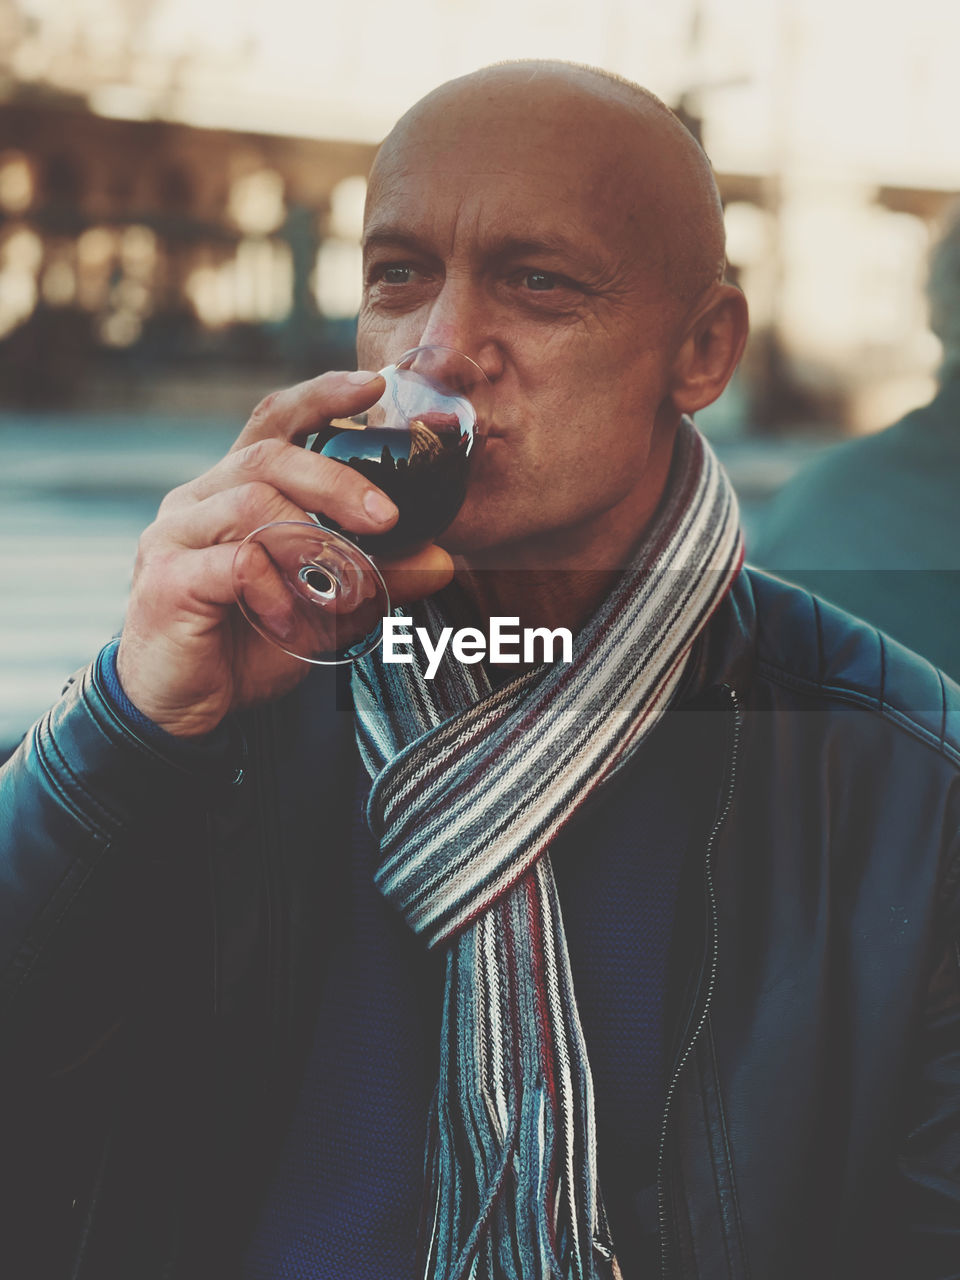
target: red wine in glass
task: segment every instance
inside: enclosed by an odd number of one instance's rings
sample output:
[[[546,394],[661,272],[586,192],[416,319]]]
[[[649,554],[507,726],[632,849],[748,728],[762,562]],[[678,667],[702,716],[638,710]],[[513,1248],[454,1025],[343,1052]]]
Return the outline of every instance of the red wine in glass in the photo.
[[[424,413],[405,428],[368,426],[360,429],[331,425],[321,430],[310,448],[356,469],[391,498],[400,512],[396,524],[386,533],[375,535],[349,535],[355,543],[369,554],[396,555],[436,538],[452,522],[465,499],[473,436],[463,431],[455,414]]]

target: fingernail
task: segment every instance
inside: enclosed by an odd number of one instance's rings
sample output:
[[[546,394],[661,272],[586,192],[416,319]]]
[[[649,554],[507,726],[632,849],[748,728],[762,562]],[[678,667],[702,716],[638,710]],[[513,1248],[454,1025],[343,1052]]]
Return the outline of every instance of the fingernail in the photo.
[[[397,508],[394,503],[381,493],[375,490],[367,490],[363,500],[363,506],[368,515],[378,522],[384,522],[393,517],[397,512]]]
[[[363,385],[368,384],[380,376],[380,375],[374,372],[365,370],[358,370],[346,373],[346,379],[350,384]]]

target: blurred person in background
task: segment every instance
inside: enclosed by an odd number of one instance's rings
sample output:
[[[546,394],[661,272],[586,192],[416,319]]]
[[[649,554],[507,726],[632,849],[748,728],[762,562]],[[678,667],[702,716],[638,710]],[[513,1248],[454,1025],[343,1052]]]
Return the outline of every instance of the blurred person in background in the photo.
[[[708,160],[673,114],[640,87],[591,69],[537,61],[487,69],[439,87],[404,115],[379,152],[368,189],[357,374],[331,373],[265,398],[224,460],[168,497],[142,540],[122,638],[104,650],[0,772],[0,908],[5,1275],[124,1280],[315,1277],[319,1280],[647,1280],[784,1280],[789,1277],[943,1280],[960,1272],[960,706],[929,666],[802,591],[743,568],[736,499],[690,415],[719,397],[745,346],[748,313],[741,293],[726,282],[722,208]],[[578,632],[570,665],[444,664],[430,681],[422,657],[390,669],[376,650],[355,667],[346,697],[330,668],[308,668],[265,644],[238,615],[229,574],[236,544],[255,525],[321,510],[355,533],[389,528],[397,510],[357,472],[299,447],[314,428],[374,403],[384,384],[371,370],[420,342],[458,347],[481,364],[494,389],[488,446],[451,530],[401,563],[405,607],[435,636],[444,620],[505,618]]]
[[[944,347],[938,391],[933,400],[876,434],[837,446],[809,465],[783,487],[760,517],[747,552],[751,562],[777,573],[870,622],[960,681],[960,205],[955,205],[931,254],[927,286],[931,327]]]

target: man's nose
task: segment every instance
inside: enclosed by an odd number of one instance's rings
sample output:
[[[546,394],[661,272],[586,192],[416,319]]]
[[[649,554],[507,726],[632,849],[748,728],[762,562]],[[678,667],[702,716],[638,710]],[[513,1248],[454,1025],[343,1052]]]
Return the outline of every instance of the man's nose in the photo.
[[[467,281],[448,278],[430,308],[425,327],[421,333],[418,345],[450,348],[467,356],[477,363],[491,383],[501,375],[503,366],[503,354],[495,328],[492,310],[483,298],[480,288]]]

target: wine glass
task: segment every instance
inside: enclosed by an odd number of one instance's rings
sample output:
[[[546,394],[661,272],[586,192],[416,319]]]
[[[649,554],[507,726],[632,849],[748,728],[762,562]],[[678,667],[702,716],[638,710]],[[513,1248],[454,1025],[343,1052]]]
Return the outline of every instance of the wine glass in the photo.
[[[413,348],[380,372],[387,383],[382,397],[367,412],[348,419],[336,419],[318,431],[310,448],[356,469],[396,503],[400,515],[394,527],[379,535],[355,535],[321,515],[305,521],[272,522],[253,531],[240,543],[233,561],[233,584],[238,604],[246,619],[260,634],[292,656],[317,664],[352,662],[374,649],[382,638],[382,621],[392,607],[382,575],[368,553],[401,554],[435,538],[453,521],[465,498],[471,458],[484,429],[490,384],[478,364],[460,352],[440,345]]]

